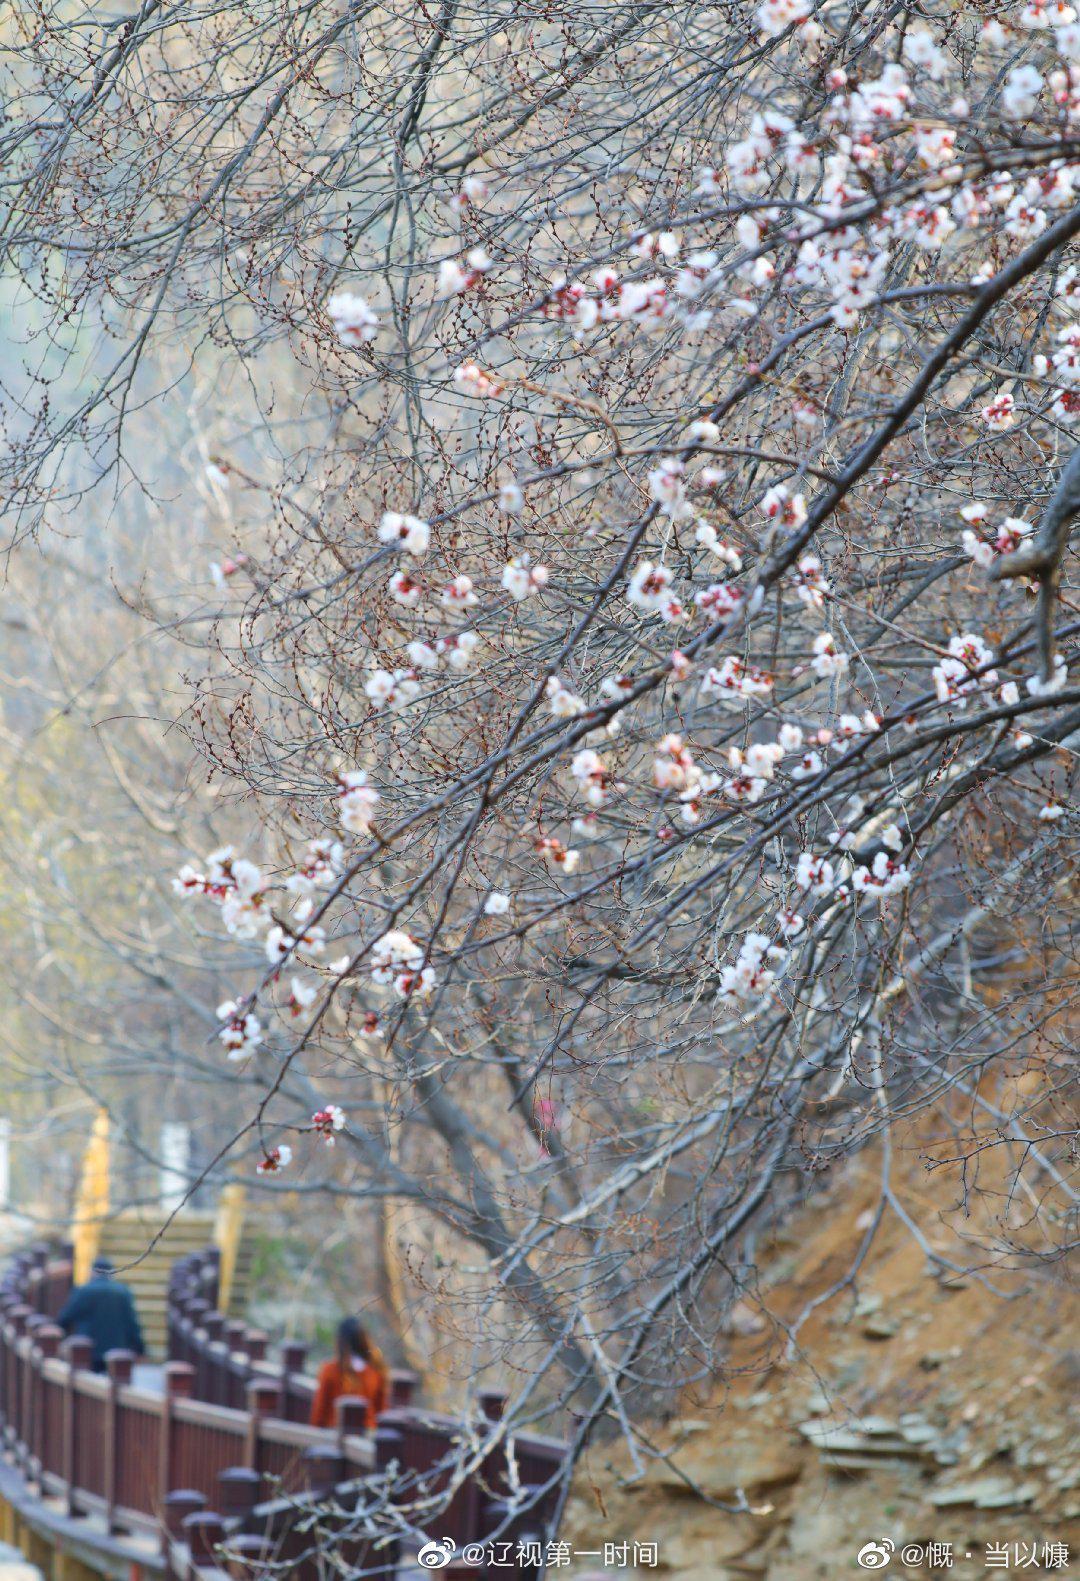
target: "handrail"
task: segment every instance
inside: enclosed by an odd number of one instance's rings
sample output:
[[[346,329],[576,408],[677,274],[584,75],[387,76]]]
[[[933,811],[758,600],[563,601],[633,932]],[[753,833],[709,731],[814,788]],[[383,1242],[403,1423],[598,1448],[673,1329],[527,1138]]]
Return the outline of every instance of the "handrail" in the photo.
[[[217,1572],[214,1550],[223,1540],[257,1571],[270,1553],[301,1581],[316,1581],[314,1542],[301,1515],[326,1498],[340,1512],[353,1507],[362,1488],[375,1489],[383,1506],[421,1509],[425,1536],[447,1538],[462,1547],[498,1532],[503,1540],[542,1536],[551,1522],[566,1445],[536,1434],[513,1434],[512,1455],[518,1487],[517,1505],[506,1505],[512,1486],[508,1442],[492,1429],[502,1416],[506,1398],[493,1390],[481,1395],[482,1421],[472,1424],[413,1405],[415,1374],[395,1373],[390,1406],[370,1435],[363,1399],[339,1399],[333,1430],[307,1426],[314,1381],[304,1373],[305,1347],[286,1343],[271,1360],[266,1336],[216,1312],[216,1252],[212,1249],[174,1263],[168,1298],[169,1357],[160,1394],[133,1386],[131,1353],[109,1352],[105,1374],[91,1372],[89,1341],[65,1337],[53,1321],[72,1287],[70,1258],[51,1262],[41,1248],[12,1262],[0,1285],[0,1428],[24,1484],[63,1502],[68,1516],[96,1517],[102,1541],[114,1547],[120,1533],[160,1540],[161,1556],[142,1567],[178,1581],[209,1581]],[[339,1525],[339,1555],[367,1573],[396,1576],[401,1544],[360,1537]],[[465,1479],[452,1477],[456,1445],[481,1446],[481,1468]]]

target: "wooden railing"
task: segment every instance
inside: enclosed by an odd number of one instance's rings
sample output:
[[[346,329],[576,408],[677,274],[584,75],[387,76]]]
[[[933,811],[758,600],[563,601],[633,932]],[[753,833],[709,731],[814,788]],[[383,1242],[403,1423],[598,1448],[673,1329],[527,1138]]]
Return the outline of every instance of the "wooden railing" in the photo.
[[[277,1349],[276,1363],[268,1359],[269,1340],[265,1334],[238,1321],[229,1320],[216,1310],[219,1259],[216,1247],[182,1258],[173,1263],[167,1313],[169,1360],[188,1362],[195,1370],[195,1396],[200,1399],[227,1406],[242,1406],[246,1386],[252,1379],[275,1379],[281,1394],[275,1411],[290,1422],[309,1423],[317,1381],[305,1373],[308,1346],[297,1342],[283,1342]],[[390,1407],[408,1407],[413,1403],[419,1381],[415,1373],[405,1370],[390,1371]]]
[[[315,1381],[304,1373],[304,1347],[285,1344],[270,1358],[267,1337],[216,1313],[216,1254],[207,1252],[174,1264],[169,1296],[169,1358],[160,1393],[133,1387],[131,1353],[111,1351],[105,1374],[92,1373],[89,1341],[65,1337],[54,1321],[71,1287],[71,1261],[36,1251],[13,1262],[0,1286],[0,1418],[5,1446],[26,1484],[61,1502],[68,1515],[91,1516],[106,1541],[122,1533],[160,1540],[160,1555],[140,1558],[142,1571],[183,1581],[220,1577],[219,1550],[224,1543],[234,1575],[274,1573],[307,1581],[342,1570],[389,1579],[419,1541],[448,1538],[460,1549],[497,1536],[502,1543],[545,1537],[551,1527],[566,1446],[534,1434],[507,1434],[501,1420],[506,1398],[495,1392],[481,1394],[479,1419],[465,1422],[415,1405],[415,1374],[393,1374],[391,1404],[372,1435],[366,1432],[366,1404],[353,1398],[339,1400],[334,1430],[307,1426]],[[490,1572],[527,1578],[533,1571],[523,1564]],[[462,1574],[483,1578],[484,1565],[473,1563]]]

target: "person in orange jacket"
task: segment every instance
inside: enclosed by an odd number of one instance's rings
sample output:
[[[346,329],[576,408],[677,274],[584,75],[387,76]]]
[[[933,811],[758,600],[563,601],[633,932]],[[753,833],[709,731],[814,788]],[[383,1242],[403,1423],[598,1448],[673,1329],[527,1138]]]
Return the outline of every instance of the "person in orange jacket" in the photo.
[[[386,1409],[388,1394],[388,1373],[383,1357],[354,1316],[342,1320],[337,1332],[337,1356],[320,1367],[311,1413],[311,1425],[318,1427],[331,1427],[335,1425],[335,1402],[342,1397],[361,1397],[367,1401],[367,1426],[370,1431],[375,1428],[378,1415]]]

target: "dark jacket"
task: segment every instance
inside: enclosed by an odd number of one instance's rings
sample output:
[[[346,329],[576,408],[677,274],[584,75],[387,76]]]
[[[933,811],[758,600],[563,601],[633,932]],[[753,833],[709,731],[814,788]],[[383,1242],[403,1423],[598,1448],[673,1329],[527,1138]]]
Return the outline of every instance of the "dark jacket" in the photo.
[[[98,1371],[104,1370],[106,1353],[113,1349],[127,1349],[139,1355],[144,1353],[143,1339],[132,1294],[128,1287],[112,1278],[96,1276],[73,1291],[59,1314],[57,1321],[67,1334],[87,1337],[93,1344],[93,1368]]]

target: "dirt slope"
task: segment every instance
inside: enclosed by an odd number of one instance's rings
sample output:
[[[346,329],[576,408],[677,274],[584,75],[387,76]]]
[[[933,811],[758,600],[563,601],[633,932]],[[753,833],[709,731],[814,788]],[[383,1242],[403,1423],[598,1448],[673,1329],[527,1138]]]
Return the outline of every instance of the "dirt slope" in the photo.
[[[623,1449],[594,1447],[576,1482],[567,1535],[580,1549],[596,1549],[605,1537],[658,1542],[660,1568],[639,1572],[697,1581],[733,1581],[750,1576],[789,1581],[864,1574],[855,1557],[867,1542],[889,1540],[897,1545],[884,1570],[888,1575],[971,1577],[1062,1574],[1048,1563],[1045,1543],[1071,1544],[1069,1573],[1080,1575],[1080,1303],[1063,1260],[1044,1265],[1002,1251],[1007,1240],[1026,1248],[1046,1239],[1027,1202],[1011,1201],[1005,1177],[979,1201],[966,1203],[946,1170],[927,1173],[925,1146],[913,1143],[892,1176],[899,1203],[917,1221],[929,1248],[965,1268],[978,1259],[978,1242],[993,1239],[1007,1268],[987,1269],[986,1282],[937,1268],[895,1212],[887,1209],[857,1279],[810,1313],[789,1358],[786,1325],[849,1273],[878,1198],[880,1160],[874,1148],[862,1154],[776,1236],[759,1262],[762,1277],[753,1301],[742,1300],[732,1314],[729,1361],[708,1398],[691,1403],[649,1436],[669,1451],[668,1463],[653,1461],[643,1481],[628,1486],[629,1459]],[[725,1514],[707,1501],[738,1502],[741,1490],[754,1513]],[[932,1542],[952,1544],[952,1565],[924,1550]]]

